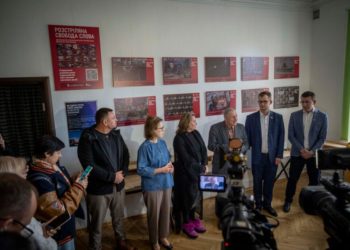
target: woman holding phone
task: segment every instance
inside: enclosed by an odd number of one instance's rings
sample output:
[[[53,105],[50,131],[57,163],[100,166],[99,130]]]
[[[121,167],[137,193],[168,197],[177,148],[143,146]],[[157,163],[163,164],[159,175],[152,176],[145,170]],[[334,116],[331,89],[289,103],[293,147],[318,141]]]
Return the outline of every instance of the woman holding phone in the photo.
[[[77,210],[86,188],[88,184],[87,178],[80,178],[81,174],[74,178],[74,181],[72,181],[66,169],[58,165],[58,161],[62,156],[61,151],[65,146],[63,142],[56,137],[47,135],[41,138],[37,143],[33,160],[28,175],[28,179],[37,189],[39,194],[38,207],[35,217],[41,221],[47,221],[54,217],[68,212],[71,217],[66,223],[64,223],[53,237],[58,244],[58,250],[70,250],[75,249],[75,245],[74,241],[75,235],[75,218],[74,214]]]
[[[170,153],[164,140],[162,139],[164,135],[164,125],[161,118],[157,117],[147,117],[144,129],[145,139],[138,151],[137,164],[137,171],[141,178],[141,185],[144,199],[147,210],[147,214],[149,237],[150,242],[152,245],[152,249],[159,250],[161,244],[164,248],[169,250],[173,248],[172,244],[167,239],[169,234],[170,222],[171,192],[173,184],[173,166],[171,162],[171,158]]]
[[[182,115],[176,133],[173,144],[175,157],[174,168],[174,197],[173,212],[175,219],[175,223],[176,231],[182,230],[189,238],[197,238],[199,233],[204,233],[206,229],[200,220],[195,217],[196,206],[200,196],[200,192],[198,187],[199,175],[207,171],[207,150],[204,142],[200,134],[196,129],[197,125],[194,113],[189,112]]]

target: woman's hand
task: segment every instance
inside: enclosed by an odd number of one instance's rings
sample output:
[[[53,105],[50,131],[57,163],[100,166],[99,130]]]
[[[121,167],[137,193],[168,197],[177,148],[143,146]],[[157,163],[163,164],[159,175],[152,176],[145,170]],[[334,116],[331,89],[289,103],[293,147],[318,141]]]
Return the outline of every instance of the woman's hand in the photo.
[[[55,229],[53,229],[47,226],[50,222],[57,218],[57,216],[55,216],[48,221],[44,223],[42,223],[43,236],[46,238],[52,237],[52,236],[56,234],[59,229],[60,231],[60,227]]]
[[[80,173],[76,179],[75,182],[76,182],[83,186],[85,190],[87,188],[88,184],[88,176],[89,175],[85,176],[85,178],[81,180],[80,177],[81,179],[82,172],[80,172]]]

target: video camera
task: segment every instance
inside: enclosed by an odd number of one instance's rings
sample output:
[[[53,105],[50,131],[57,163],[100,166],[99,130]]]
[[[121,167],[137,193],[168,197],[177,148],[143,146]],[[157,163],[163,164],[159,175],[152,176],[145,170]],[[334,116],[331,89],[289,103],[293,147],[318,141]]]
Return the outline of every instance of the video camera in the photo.
[[[321,184],[324,186],[309,186],[303,188],[300,194],[299,201],[300,205],[307,214],[318,215],[322,217],[324,224],[324,228],[330,237],[327,240],[329,245],[329,249],[334,250],[345,249],[349,249],[350,243],[350,185],[341,180],[338,172],[334,172],[333,178],[321,178]],[[316,153],[316,166],[321,170],[341,170],[350,169],[350,148],[343,148],[341,149],[336,149],[318,150]]]
[[[216,214],[220,219],[220,225],[223,235],[222,249],[253,250],[277,249],[276,242],[272,232],[272,228],[277,226],[269,223],[266,217],[258,211],[254,209],[254,204],[253,200],[247,198],[244,194],[243,178],[247,169],[246,158],[241,151],[242,145],[242,140],[234,138],[230,140],[229,146],[230,150],[228,153],[222,152],[222,162],[220,172],[223,175],[210,175],[221,180],[223,179],[225,184],[223,190],[219,189],[223,193],[218,193],[216,199]],[[206,186],[204,182],[206,176],[201,176],[199,185],[201,191],[206,191],[219,192],[214,188],[210,189],[202,187]]]

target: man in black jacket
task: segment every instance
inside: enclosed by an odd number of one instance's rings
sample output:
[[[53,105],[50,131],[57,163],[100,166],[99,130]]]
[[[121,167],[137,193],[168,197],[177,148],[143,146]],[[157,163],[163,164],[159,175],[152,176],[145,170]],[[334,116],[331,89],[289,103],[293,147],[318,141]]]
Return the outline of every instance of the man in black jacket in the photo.
[[[117,249],[134,249],[126,245],[125,236],[123,226],[125,193],[124,186],[124,177],[128,170],[129,160],[129,152],[119,130],[116,130],[117,124],[117,120],[115,114],[112,109],[106,108],[102,108],[97,111],[95,116],[96,124],[93,126],[84,130],[79,141],[78,150],[78,157],[84,169],[91,164],[93,168],[89,176],[89,184],[87,188],[87,204],[90,215],[91,221],[89,225],[89,249],[101,249],[102,226],[108,207],[112,218],[112,224],[117,242]]]

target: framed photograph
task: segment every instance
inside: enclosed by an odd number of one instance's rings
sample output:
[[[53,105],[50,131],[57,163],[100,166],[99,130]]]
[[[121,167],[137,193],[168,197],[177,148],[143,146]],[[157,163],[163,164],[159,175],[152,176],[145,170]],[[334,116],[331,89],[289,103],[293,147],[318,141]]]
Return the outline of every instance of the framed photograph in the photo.
[[[286,108],[297,107],[299,106],[299,86],[291,86],[287,87],[275,87],[274,90],[274,94],[273,105],[274,109]]]
[[[292,78],[298,78],[299,76],[299,65],[300,59],[299,61],[299,56],[295,56],[291,57],[275,57],[274,60],[274,77],[275,79]]]
[[[206,57],[204,58],[205,62],[205,82],[219,82],[232,81],[236,81],[236,57]]]
[[[156,116],[156,96],[147,96],[145,97],[141,97],[119,98],[114,98],[115,113],[118,120],[118,126],[125,126],[143,124],[146,122],[147,115]]]
[[[236,108],[236,90],[225,90],[223,91],[213,91],[207,92],[205,93],[206,107],[206,116],[218,115],[223,113],[225,109],[230,107],[232,108]]]
[[[258,96],[260,92],[265,91],[269,91],[269,89],[267,88],[261,88],[257,89],[246,89],[241,91],[242,107],[242,113],[247,112],[251,112],[256,111],[259,109],[258,100]]]
[[[269,57],[242,57],[241,60],[241,81],[260,80],[268,80],[269,64]]]
[[[67,120],[68,129],[69,143],[70,147],[78,146],[79,141],[81,133],[82,133],[83,129],[90,127],[95,124],[95,114],[97,110],[97,101],[83,101],[81,102],[69,102],[65,103]]]
[[[198,83],[198,71],[197,58],[191,57],[163,57],[162,60],[163,76],[163,80],[164,84],[183,84]]]
[[[154,85],[154,58],[142,58],[120,57],[112,57],[112,67],[113,85],[114,87],[131,86],[145,86]]]
[[[51,50],[52,63],[53,67],[55,90],[66,90],[89,89],[98,89],[103,88],[101,54],[99,32],[99,28],[95,27],[72,26],[52,25],[48,25]]]
[[[200,117],[200,102],[199,93],[187,93],[185,94],[177,94],[165,95],[163,96],[164,108],[164,117],[165,121],[178,120],[180,119],[182,114],[184,113],[193,111],[194,112],[196,117]]]

